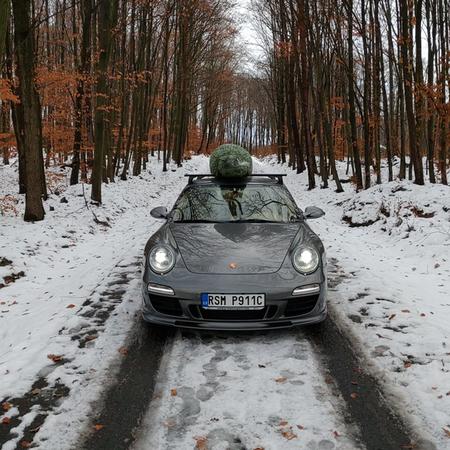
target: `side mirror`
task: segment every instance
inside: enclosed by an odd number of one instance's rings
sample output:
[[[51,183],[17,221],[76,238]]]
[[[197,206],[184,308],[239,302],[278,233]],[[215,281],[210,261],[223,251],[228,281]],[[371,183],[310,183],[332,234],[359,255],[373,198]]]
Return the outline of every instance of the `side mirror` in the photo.
[[[151,210],[150,215],[155,218],[158,219],[166,219],[168,215],[168,212],[166,207],[160,206]]]
[[[325,212],[321,209],[317,207],[313,206],[309,207],[307,207],[304,212],[304,217],[307,219],[314,219],[319,218],[325,215]]]

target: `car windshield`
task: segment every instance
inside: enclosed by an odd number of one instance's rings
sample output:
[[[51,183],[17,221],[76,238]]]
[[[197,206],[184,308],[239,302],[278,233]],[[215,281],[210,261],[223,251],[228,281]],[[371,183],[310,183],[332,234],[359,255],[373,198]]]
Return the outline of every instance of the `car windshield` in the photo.
[[[213,223],[224,222],[267,222],[284,223],[302,220],[302,213],[295,203],[287,189],[281,185],[248,184],[239,186],[201,185],[194,185],[189,187],[181,194],[174,207],[171,215],[174,222],[209,222]]]

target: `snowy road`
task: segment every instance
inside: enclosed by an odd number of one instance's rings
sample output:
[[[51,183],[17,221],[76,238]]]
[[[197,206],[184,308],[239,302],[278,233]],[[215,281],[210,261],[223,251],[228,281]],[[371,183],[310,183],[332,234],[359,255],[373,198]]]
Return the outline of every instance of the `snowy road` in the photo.
[[[411,442],[398,418],[394,417],[382,398],[376,382],[362,370],[349,342],[329,319],[325,326],[281,331],[242,333],[202,333],[138,327],[136,338],[117,378],[117,383],[108,393],[104,410],[95,419],[106,427],[90,436],[78,446],[87,450],[127,449],[138,450],[156,449],[173,450],[183,449],[234,450],[261,449],[270,450],[303,448],[312,450],[355,449],[382,450],[397,449]],[[342,280],[342,271],[331,269],[331,290]],[[157,377],[154,366],[160,357],[161,361]]]
[[[165,355],[155,391],[155,399],[145,420],[135,450],[154,448],[172,450],[194,448],[195,444],[200,448],[202,440],[210,450],[228,449],[237,450],[263,448],[267,450],[286,449],[297,449],[301,445],[315,450],[360,448],[352,437],[350,428],[344,424],[343,401],[326,381],[315,351],[302,333],[298,331],[243,335],[198,335],[183,333],[178,334],[174,341],[170,352]]]

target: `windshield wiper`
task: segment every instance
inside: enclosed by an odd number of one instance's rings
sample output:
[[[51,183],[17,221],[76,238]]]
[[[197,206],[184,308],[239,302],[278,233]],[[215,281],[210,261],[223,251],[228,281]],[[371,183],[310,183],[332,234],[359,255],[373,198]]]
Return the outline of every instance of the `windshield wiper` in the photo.
[[[175,221],[175,223],[222,223],[214,220],[178,220],[180,221]]]
[[[234,221],[232,222],[239,223],[285,223],[281,221],[270,220],[262,219],[245,219],[241,220]]]

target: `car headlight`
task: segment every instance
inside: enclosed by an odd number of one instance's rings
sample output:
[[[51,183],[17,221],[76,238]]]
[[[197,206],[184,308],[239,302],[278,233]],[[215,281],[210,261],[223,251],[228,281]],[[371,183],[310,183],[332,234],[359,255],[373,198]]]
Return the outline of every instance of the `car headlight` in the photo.
[[[314,248],[310,247],[298,247],[294,252],[292,256],[292,261],[295,269],[303,274],[309,274],[315,271],[319,264],[320,258],[318,252]]]
[[[169,246],[156,245],[150,252],[148,257],[148,261],[151,269],[155,272],[159,274],[164,274],[170,271],[174,267],[175,263],[175,256],[174,252]]]

